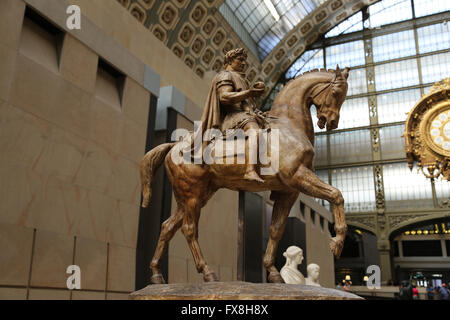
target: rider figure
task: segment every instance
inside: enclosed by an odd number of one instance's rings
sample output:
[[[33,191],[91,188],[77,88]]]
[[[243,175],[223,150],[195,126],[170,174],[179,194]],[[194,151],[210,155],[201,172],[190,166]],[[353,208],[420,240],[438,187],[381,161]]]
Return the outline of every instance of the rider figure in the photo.
[[[241,48],[230,51],[226,53],[224,61],[224,70],[217,74],[212,81],[209,95],[202,115],[203,133],[208,129],[215,128],[224,132],[228,129],[241,129],[245,131],[252,129],[256,131],[260,126],[257,121],[263,117],[262,112],[256,109],[254,98],[263,95],[265,88],[264,82],[257,82],[251,89],[245,77],[244,71],[246,66],[247,53],[244,49]],[[243,179],[262,183],[264,182],[255,171],[255,165],[247,163],[246,166],[246,172]]]

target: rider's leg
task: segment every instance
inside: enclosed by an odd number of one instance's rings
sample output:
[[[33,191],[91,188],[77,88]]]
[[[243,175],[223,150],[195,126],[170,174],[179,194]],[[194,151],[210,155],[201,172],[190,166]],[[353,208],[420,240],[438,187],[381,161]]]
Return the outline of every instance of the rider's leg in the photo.
[[[256,173],[255,168],[255,163],[247,163],[246,166],[246,172],[244,176],[244,179],[252,181],[254,181],[262,183],[265,181]],[[244,126],[243,130],[247,132],[249,130],[254,130],[255,133],[257,133],[259,129],[259,125],[255,122],[251,121],[253,122],[249,122]],[[254,153],[255,151],[257,156],[258,148],[258,138],[256,135],[256,139],[253,140],[254,143],[256,143],[256,147],[253,151]],[[249,145],[249,153],[252,147],[252,146]],[[256,157],[255,161],[258,158]]]

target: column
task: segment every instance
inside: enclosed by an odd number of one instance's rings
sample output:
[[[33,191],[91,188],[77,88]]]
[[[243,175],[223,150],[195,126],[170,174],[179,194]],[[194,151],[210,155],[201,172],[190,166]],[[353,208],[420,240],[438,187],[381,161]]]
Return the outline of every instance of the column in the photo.
[[[382,285],[386,285],[387,281],[391,279],[393,279],[392,274],[392,270],[391,253],[389,240],[385,239],[387,240],[380,240],[377,242],[377,246],[379,253],[380,259],[381,279]]]

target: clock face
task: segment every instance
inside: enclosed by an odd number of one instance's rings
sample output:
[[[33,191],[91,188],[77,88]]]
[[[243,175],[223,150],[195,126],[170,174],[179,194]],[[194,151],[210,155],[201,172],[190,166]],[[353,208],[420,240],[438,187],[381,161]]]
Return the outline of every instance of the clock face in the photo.
[[[431,123],[430,132],[432,142],[438,147],[450,152],[450,109],[445,111],[441,112],[437,115],[431,119]]]
[[[420,125],[422,133],[424,137],[424,143],[432,150],[438,154],[446,157],[450,157],[450,103],[444,101],[433,106],[430,110],[425,113]]]
[[[405,125],[405,131],[403,136],[405,139],[405,149],[408,162],[408,166],[412,169],[415,162],[427,178],[437,178],[441,176],[444,179],[450,181],[450,78],[446,78],[440,82],[436,82],[431,88],[429,93],[423,96],[410,112]]]

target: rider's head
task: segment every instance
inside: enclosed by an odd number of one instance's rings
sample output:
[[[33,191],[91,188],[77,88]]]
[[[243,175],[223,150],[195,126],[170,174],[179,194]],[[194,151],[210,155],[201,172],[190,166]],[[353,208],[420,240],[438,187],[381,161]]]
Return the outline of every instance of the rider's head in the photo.
[[[240,72],[244,72],[245,68],[247,64],[246,60],[247,58],[247,54],[246,50],[242,48],[237,48],[239,49],[234,49],[227,52],[224,59],[224,66],[226,70],[229,70],[230,68],[235,71]]]

